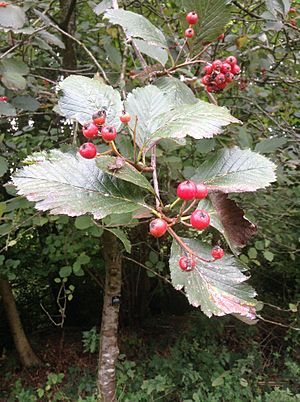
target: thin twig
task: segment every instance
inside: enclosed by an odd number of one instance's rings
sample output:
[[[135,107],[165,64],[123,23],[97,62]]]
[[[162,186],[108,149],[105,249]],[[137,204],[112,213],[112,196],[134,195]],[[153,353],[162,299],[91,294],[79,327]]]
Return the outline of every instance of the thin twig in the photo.
[[[153,184],[156,196],[156,209],[159,210],[161,202],[159,190],[158,179],[157,173],[156,156],[156,146],[153,146],[151,150],[151,166],[153,169]]]

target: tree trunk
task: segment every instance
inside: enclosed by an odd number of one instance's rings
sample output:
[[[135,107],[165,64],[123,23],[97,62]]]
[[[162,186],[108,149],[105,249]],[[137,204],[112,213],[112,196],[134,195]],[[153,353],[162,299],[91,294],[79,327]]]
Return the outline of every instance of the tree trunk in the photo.
[[[73,36],[74,36],[76,29],[76,16],[75,12],[76,6],[76,0],[60,0],[61,20],[60,27],[66,32]],[[76,68],[77,63],[76,52],[76,45],[75,41],[71,38],[63,34],[62,39],[65,45],[65,49],[63,49],[63,68],[72,70]]]
[[[4,307],[6,312],[14,342],[16,349],[19,354],[22,365],[26,367],[38,366],[41,362],[32,349],[24,331],[17,308],[11,286],[8,280],[4,279],[0,279],[0,293],[2,296]]]
[[[117,341],[119,313],[119,300],[121,291],[122,273],[122,255],[119,241],[113,234],[108,231],[104,231],[102,238],[103,244],[103,254],[105,262],[106,270],[105,288],[100,337],[100,347],[98,365],[98,388],[101,402],[116,402],[116,390],[115,367],[119,352]]]

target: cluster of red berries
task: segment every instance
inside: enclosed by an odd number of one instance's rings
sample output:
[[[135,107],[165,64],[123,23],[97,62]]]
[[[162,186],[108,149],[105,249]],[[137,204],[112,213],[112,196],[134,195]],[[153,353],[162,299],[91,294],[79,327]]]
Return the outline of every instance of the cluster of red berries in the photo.
[[[101,110],[92,115],[92,121],[85,124],[82,129],[82,133],[86,138],[90,139],[98,137],[100,135],[102,139],[108,142],[114,141],[117,135],[116,127],[112,126],[105,126],[106,118],[106,114],[105,110]],[[82,145],[79,150],[81,156],[87,159],[92,159],[96,156],[97,152],[96,146],[92,142],[87,142]],[[129,122],[131,118],[130,114],[124,111],[120,117],[120,121],[125,124]]]
[[[206,65],[203,70],[205,74],[202,79],[202,83],[206,86],[206,90],[209,92],[219,92],[223,90],[226,86],[234,80],[234,77],[240,73],[240,67],[237,63],[236,57],[232,56],[228,56],[224,62],[220,60],[215,60],[210,64]]]
[[[195,34],[195,32],[192,26],[195,25],[198,21],[198,16],[196,12],[192,11],[186,15],[186,21],[188,22],[189,26],[190,27],[185,30],[185,37],[188,38],[192,38]]]
[[[209,191],[207,186],[203,183],[197,184],[190,180],[182,182],[178,185],[177,190],[177,196],[181,199],[185,201],[197,200],[203,199],[207,196]],[[208,212],[204,210],[197,209],[190,215],[190,225],[195,228],[199,230],[203,230],[209,226],[210,222],[210,216]],[[160,218],[156,218],[150,222],[150,226],[149,229],[151,234],[155,237],[161,237],[165,234],[168,229],[168,225],[165,219]],[[196,262],[194,258],[190,256],[182,256],[179,261],[179,267],[184,271],[190,271],[195,268]],[[217,246],[212,249],[211,254],[214,259],[218,259],[222,258],[224,254],[224,250],[221,247]]]
[[[295,7],[291,7],[289,10],[289,12],[288,12],[291,17],[292,15],[293,14],[297,14],[297,9]],[[294,18],[290,18],[288,22],[295,27],[297,26],[297,20]]]

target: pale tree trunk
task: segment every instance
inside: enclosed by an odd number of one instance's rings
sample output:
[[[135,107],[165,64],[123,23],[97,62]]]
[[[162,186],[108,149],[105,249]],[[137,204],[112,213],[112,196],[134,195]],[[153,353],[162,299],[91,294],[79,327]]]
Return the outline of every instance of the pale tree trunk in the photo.
[[[21,363],[25,367],[31,367],[39,365],[41,362],[34,352],[27,338],[23,328],[17,308],[14,296],[9,281],[5,279],[0,279],[0,291],[11,331],[16,349],[19,355]]]
[[[100,347],[98,365],[98,381],[97,383],[101,402],[116,402],[116,384],[115,367],[119,352],[117,340],[118,333],[119,305],[116,298],[120,297],[121,292],[122,274],[122,257],[119,240],[111,233],[105,230],[102,239],[104,261],[105,259],[106,272],[105,289],[102,316],[100,339]]]
[[[73,36],[74,36],[76,29],[76,15],[75,11],[76,7],[76,0],[60,0],[61,20],[60,27],[66,32]],[[76,69],[77,62],[76,53],[76,45],[75,41],[71,38],[63,34],[62,39],[65,45],[65,49],[62,50],[63,56],[63,68],[72,70]]]

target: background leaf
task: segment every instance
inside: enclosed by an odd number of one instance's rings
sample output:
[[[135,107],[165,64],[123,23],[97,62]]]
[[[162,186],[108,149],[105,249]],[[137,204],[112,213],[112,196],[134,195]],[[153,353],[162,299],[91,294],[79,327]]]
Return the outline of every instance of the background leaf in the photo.
[[[16,116],[16,109],[10,104],[6,102],[0,102],[0,116]]]
[[[196,11],[199,17],[199,21],[195,26],[195,42],[204,41],[215,41],[220,34],[224,32],[225,25],[229,22],[231,17],[230,12],[230,7],[227,0],[182,0],[182,3],[185,8],[187,12],[191,11]]]
[[[101,219],[108,215],[135,211],[144,206],[138,187],[107,175],[97,168],[95,160],[87,160],[78,155],[70,153],[65,154],[57,150],[53,150],[48,157],[35,164],[25,167],[16,172],[12,177],[13,183],[17,188],[19,194],[26,196],[29,201],[34,201],[38,210],[46,211],[47,209],[52,214],[65,214],[71,216],[78,216],[90,213],[97,219]]]
[[[275,164],[265,157],[249,150],[243,150],[236,147],[232,148],[226,148],[215,153],[198,168],[196,174],[191,178],[196,182],[205,182],[213,190],[226,193],[255,191],[258,189],[267,187],[272,182],[276,180],[275,169]]]
[[[112,8],[112,0],[102,0],[97,6],[93,8],[93,11],[98,15],[99,15],[105,12],[108,8]]]
[[[256,152],[263,153],[271,153],[275,151],[279,148],[280,148],[287,143],[287,139],[283,137],[277,138],[267,138],[263,140],[256,144],[255,149]]]
[[[116,10],[110,10],[105,13],[105,17],[113,24],[121,25],[124,30],[126,34],[134,38],[138,38],[142,39],[146,41],[150,44],[162,47],[167,48],[167,43],[163,33],[157,28],[147,19],[141,15],[130,11],[126,11],[122,9]]]
[[[196,307],[200,306],[202,311],[209,317],[213,315],[220,316],[233,313],[253,319],[255,318],[256,293],[253,288],[243,283],[248,279],[242,272],[244,268],[240,261],[230,256],[226,255],[220,260],[210,263],[203,262],[198,259],[197,264],[195,269],[189,272],[185,272],[180,269],[178,265],[178,261],[182,255],[182,250],[174,239],[172,244],[170,262],[171,278],[173,286],[178,290],[183,288],[190,303]],[[182,238],[182,240],[197,254],[205,258],[210,259],[210,248],[197,240],[192,239]]]
[[[39,108],[41,104],[34,98],[28,95],[23,95],[25,96],[19,96],[15,97],[12,101],[13,104],[16,108],[21,109],[28,111],[35,111]]]
[[[156,45],[151,44],[143,40],[139,39],[136,39],[132,42],[137,46],[141,53],[143,53],[159,62],[164,66],[168,60],[168,55],[167,51],[163,48]]]
[[[119,92],[111,87],[102,83],[97,79],[93,79],[81,76],[71,75],[60,84],[60,88],[63,93],[58,102],[59,108],[62,114],[68,118],[74,119],[83,124],[91,120],[93,113],[103,109],[105,109],[107,113],[107,125],[113,125],[118,128],[120,124],[119,116],[123,109]]]
[[[0,25],[1,27],[17,29],[23,27],[26,21],[26,17],[25,13],[22,8],[19,7],[14,5],[9,4],[5,7],[0,7]]]
[[[124,246],[125,250],[127,253],[131,253],[131,249],[132,247],[131,243],[126,233],[122,230],[118,228],[110,228],[106,227],[105,230],[107,230],[114,234],[122,243]]]

